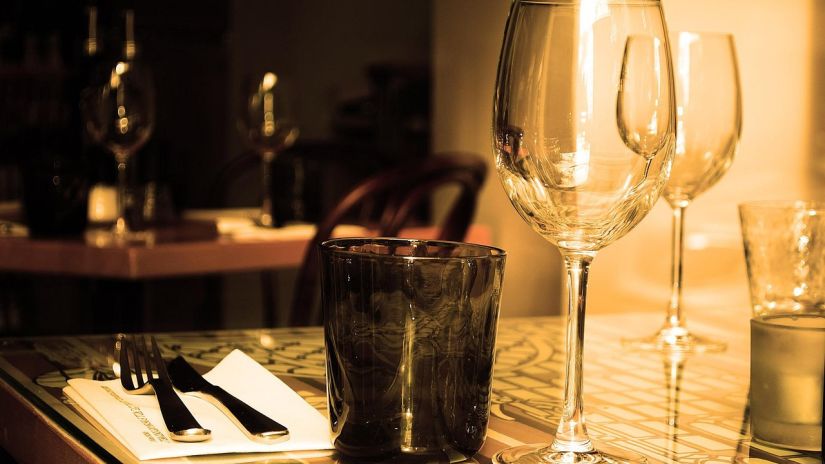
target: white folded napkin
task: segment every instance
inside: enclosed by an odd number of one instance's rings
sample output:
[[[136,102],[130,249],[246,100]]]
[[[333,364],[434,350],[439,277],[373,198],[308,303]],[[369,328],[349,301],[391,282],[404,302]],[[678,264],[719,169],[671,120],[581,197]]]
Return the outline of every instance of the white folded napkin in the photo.
[[[316,225],[306,223],[296,223],[274,228],[262,227],[255,224],[254,218],[261,210],[253,208],[236,208],[232,209],[194,210],[183,211],[182,215],[185,219],[214,221],[220,235],[230,237],[236,241],[272,241],[283,240],[310,239],[316,234]],[[369,235],[369,230],[363,226],[343,224],[337,226],[331,235],[335,237],[360,237]]]
[[[256,226],[252,220],[236,218],[218,218],[217,227],[220,235],[229,236],[236,241],[251,241],[312,239],[316,232],[316,226],[312,224],[292,224],[276,228],[267,228]],[[337,226],[332,233],[332,237],[361,237],[369,234],[369,230],[363,226],[342,224]]]
[[[226,217],[219,217],[216,221],[218,232],[222,235],[227,235],[238,241],[249,240],[279,240],[302,239],[310,239],[315,233],[315,226],[311,224],[293,224],[276,228],[269,228],[257,226],[251,219]]]
[[[169,439],[155,395],[130,395],[121,387],[120,380],[96,381],[85,379],[72,379],[63,391],[83,410],[141,460],[214,454],[317,450],[332,449],[329,426],[326,418],[283,382],[243,352],[234,350],[204,376],[210,382],[219,386],[259,411],[286,426],[290,432],[290,438],[284,442],[269,444],[252,441],[227,417],[212,404],[199,398],[181,394],[182,400],[202,426],[212,431],[212,439],[198,443],[181,443]]]

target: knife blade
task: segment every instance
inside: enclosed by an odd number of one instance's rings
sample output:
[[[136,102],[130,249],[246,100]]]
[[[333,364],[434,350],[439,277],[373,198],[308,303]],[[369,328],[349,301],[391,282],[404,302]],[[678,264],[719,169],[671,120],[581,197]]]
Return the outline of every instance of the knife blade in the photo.
[[[268,443],[276,443],[289,438],[289,431],[286,427],[248,405],[222,388],[209,382],[204,378],[182,357],[178,356],[169,363],[168,370],[174,386],[182,392],[197,396],[210,402],[219,409],[253,440]]]

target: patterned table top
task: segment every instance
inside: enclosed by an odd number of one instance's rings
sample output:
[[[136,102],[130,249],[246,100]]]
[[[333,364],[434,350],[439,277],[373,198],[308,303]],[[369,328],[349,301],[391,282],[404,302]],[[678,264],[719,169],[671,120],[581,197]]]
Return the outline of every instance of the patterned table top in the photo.
[[[750,442],[746,409],[748,392],[749,340],[747,319],[704,325],[691,321],[692,329],[726,340],[730,345],[725,353],[697,355],[687,358],[668,358],[658,354],[634,352],[621,348],[621,336],[640,336],[656,328],[658,314],[588,315],[585,343],[584,403],[589,433],[594,440],[637,451],[648,457],[649,462],[710,463],[782,462],[806,464],[822,462],[819,454],[781,450]],[[486,443],[474,460],[486,464],[497,450],[511,445],[548,441],[560,415],[564,365],[562,318],[534,318],[502,319],[499,324],[491,416]],[[7,382],[79,442],[105,461],[135,462],[134,458],[114,440],[91,425],[61,392],[69,377],[112,378],[114,336],[0,339],[0,380]],[[324,360],[322,329],[316,328],[161,334],[157,337],[166,358],[180,353],[204,372],[235,348],[241,349],[289,384],[314,406],[325,413]],[[207,462],[269,462],[312,463],[337,462],[334,454],[319,455],[238,455],[207,458]]]

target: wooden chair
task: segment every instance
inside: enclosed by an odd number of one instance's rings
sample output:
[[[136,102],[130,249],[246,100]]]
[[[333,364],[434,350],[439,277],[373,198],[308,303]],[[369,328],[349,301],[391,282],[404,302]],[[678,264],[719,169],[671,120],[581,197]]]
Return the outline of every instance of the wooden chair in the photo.
[[[290,326],[319,325],[323,319],[319,307],[319,244],[330,238],[335,227],[361,209],[378,207],[378,224],[373,224],[380,236],[389,237],[397,236],[400,230],[414,218],[414,212],[432,198],[432,194],[443,187],[454,185],[460,189],[452,205],[439,228],[437,240],[462,241],[474,215],[479,191],[486,177],[487,169],[485,162],[477,156],[465,153],[445,153],[414,161],[380,173],[363,181],[343,196],[340,202],[320,221],[315,235],[309,244],[297,277],[291,308]]]
[[[385,153],[369,146],[337,141],[302,141],[280,154],[273,169],[274,183],[279,190],[273,194],[275,213],[279,220],[299,220],[318,223],[323,217],[323,211],[331,209],[346,192],[371,173],[380,171],[382,167],[390,165],[392,161]],[[208,192],[207,202],[212,207],[244,206],[261,204],[258,188],[246,186],[249,182],[258,183],[262,159],[253,151],[249,150],[241,153],[228,161],[219,169]],[[261,290],[261,299],[264,317],[262,323],[264,327],[274,327],[280,324],[278,314],[279,286],[279,272],[274,270],[262,270],[259,274]],[[305,176],[305,182],[298,182],[294,175],[295,163],[300,163]],[[300,198],[302,209],[300,217],[293,202],[296,197]]]
[[[343,142],[303,140],[278,155],[273,166],[273,200],[276,213],[282,220],[316,222],[321,220],[324,213],[358,182],[394,163],[386,154],[373,147]],[[239,154],[222,165],[213,180],[207,196],[208,205],[213,207],[259,206],[262,195],[259,188],[261,165],[261,158],[252,149]],[[299,216],[294,203],[296,197],[304,204]],[[298,164],[302,173],[303,180],[297,178]]]

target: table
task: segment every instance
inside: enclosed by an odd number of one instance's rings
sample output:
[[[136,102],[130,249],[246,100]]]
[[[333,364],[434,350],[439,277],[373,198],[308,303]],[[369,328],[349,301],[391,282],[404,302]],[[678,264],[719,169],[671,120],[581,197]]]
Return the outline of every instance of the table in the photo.
[[[146,245],[113,246],[98,240],[103,234],[87,234],[87,239],[32,239],[25,237],[0,237],[0,272],[62,274],[82,277],[127,279],[132,280],[300,267],[307,245],[314,234],[314,226],[303,225],[231,235],[219,234],[214,221],[189,219],[177,226],[158,229],[156,242]],[[490,244],[490,232],[486,226],[475,224],[469,228],[466,241],[485,244]],[[402,230],[398,236],[416,238],[433,238],[436,230],[432,227],[410,227]],[[358,227],[343,227],[333,236],[374,235],[370,230]]]
[[[275,229],[257,228],[249,219],[257,210],[241,209],[185,211],[181,222],[156,229],[153,243],[122,246],[106,243],[110,236],[103,229],[87,231],[86,237],[59,239],[40,239],[0,234],[0,300],[4,291],[15,294],[15,300],[36,301],[29,288],[42,285],[38,279],[45,279],[47,288],[54,276],[60,276],[59,288],[70,288],[68,312],[96,314],[87,330],[99,333],[152,327],[144,295],[154,288],[161,301],[153,311],[173,311],[190,316],[202,324],[199,328],[217,328],[221,325],[222,277],[227,274],[265,271],[261,281],[271,282],[274,278],[270,271],[300,268],[307,248],[315,233],[315,225],[297,224]],[[30,303],[13,315],[5,315],[0,301],[0,330],[39,330],[53,333],[60,328],[40,325],[43,313],[64,302],[48,293],[39,304]],[[263,293],[264,325],[273,327],[278,309],[273,292]],[[490,228],[484,225],[472,224],[468,229],[466,241],[485,244],[491,243]],[[182,282],[196,297],[180,306],[163,291]],[[434,226],[402,228],[398,236],[414,238],[433,238],[438,231]],[[333,236],[373,236],[375,231],[359,226],[343,225],[335,229]],[[76,331],[80,328],[64,327],[63,331]]]
[[[748,318],[728,317],[724,324],[702,324],[693,319],[691,328],[730,342],[727,352],[673,360],[661,355],[626,351],[620,347],[620,336],[651,332],[660,319],[657,313],[588,316],[585,347],[585,409],[592,438],[646,454],[651,462],[707,463],[752,462],[820,463],[819,454],[781,450],[750,442],[745,408],[748,390]],[[61,393],[67,377],[111,376],[113,336],[7,339],[0,340],[0,445],[23,462],[135,462],[134,458],[114,440],[92,426]],[[546,440],[560,415],[563,374],[563,325],[560,317],[501,319],[499,326],[491,416],[486,443],[474,460],[489,464],[491,455],[503,447]],[[325,411],[324,352],[321,327],[304,328],[159,334],[158,339],[166,357],[181,353],[200,369],[205,371],[234,348],[242,349],[290,385],[319,410]],[[281,455],[250,455],[208,458],[216,462],[335,463],[335,456],[324,453],[319,456]]]

